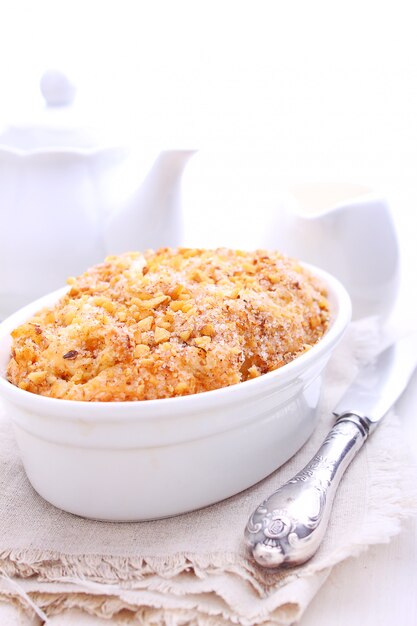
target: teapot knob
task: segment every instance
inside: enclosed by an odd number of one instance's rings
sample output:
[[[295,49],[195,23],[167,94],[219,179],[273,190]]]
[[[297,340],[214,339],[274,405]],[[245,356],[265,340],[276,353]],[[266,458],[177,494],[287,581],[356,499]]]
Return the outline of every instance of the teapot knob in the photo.
[[[48,106],[61,106],[70,105],[73,101],[75,97],[76,89],[75,85],[71,81],[63,72],[56,70],[46,70],[40,80],[40,90]]]

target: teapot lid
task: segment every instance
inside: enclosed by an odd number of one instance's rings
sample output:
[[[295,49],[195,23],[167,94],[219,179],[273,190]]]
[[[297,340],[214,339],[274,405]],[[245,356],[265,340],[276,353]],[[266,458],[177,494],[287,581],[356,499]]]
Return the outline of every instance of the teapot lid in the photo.
[[[79,122],[85,117],[84,112],[74,102],[76,94],[76,86],[64,72],[57,70],[47,70],[40,79],[40,90],[44,100],[44,105],[34,112],[32,107],[29,121],[24,114],[22,120],[0,129],[0,147],[21,153],[44,151],[63,151],[68,150],[91,151],[114,144],[110,137],[91,125],[84,126]]]

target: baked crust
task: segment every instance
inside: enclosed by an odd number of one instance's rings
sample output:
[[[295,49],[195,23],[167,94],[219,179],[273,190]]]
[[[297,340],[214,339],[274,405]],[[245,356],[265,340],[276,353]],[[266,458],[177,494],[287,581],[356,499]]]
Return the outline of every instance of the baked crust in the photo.
[[[69,278],[70,290],[54,307],[40,311],[36,316],[13,331],[13,346],[7,374],[12,383],[28,391],[50,397],[89,401],[121,401],[153,399],[187,395],[232,385],[261,375],[288,363],[320,340],[329,323],[329,307],[324,286],[296,261],[276,252],[163,248],[158,250],[107,257],[104,263],[94,266],[78,278]]]

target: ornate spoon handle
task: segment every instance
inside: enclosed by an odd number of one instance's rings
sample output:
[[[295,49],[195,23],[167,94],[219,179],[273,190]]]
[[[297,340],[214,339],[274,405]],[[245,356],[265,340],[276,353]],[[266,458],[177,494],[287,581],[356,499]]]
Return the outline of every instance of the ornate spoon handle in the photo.
[[[252,514],[246,527],[245,536],[254,558],[258,564],[268,568],[275,568],[283,564],[293,566],[307,561],[317,550],[324,536],[338,484],[346,469],[367,438],[371,425],[367,418],[350,413],[341,415],[327,436],[317,453],[304,468],[263,502]]]

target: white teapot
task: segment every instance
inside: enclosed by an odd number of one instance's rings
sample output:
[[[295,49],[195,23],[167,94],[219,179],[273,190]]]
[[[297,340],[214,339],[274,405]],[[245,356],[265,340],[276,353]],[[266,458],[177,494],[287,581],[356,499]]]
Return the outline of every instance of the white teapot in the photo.
[[[292,186],[282,197],[265,229],[263,243],[266,247],[279,249],[290,255],[328,270],[342,281],[350,294],[353,306],[353,317],[377,316],[384,318],[390,313],[395,303],[399,285],[399,248],[395,226],[389,205],[385,198],[364,186],[350,184],[328,183],[306,183]]]
[[[179,245],[181,234],[180,195],[182,171],[194,150],[153,150],[121,143],[99,141],[93,132],[69,123],[74,90],[69,80],[60,72],[47,72],[41,80],[41,89],[47,105],[36,124],[21,124],[6,128],[0,135],[0,319],[35,298],[64,284],[67,277],[81,272],[110,254],[168,245]]]

